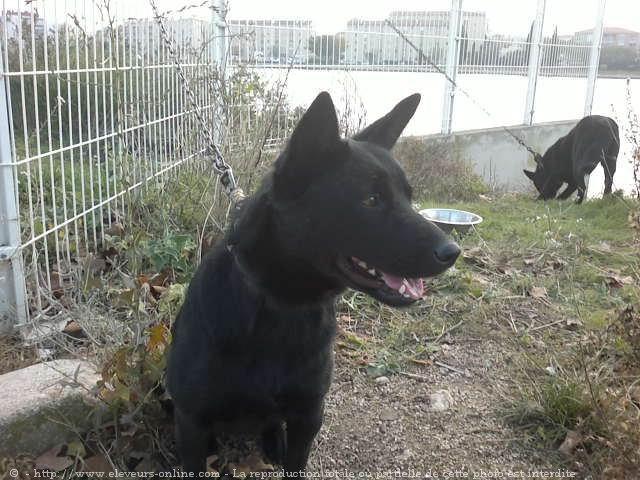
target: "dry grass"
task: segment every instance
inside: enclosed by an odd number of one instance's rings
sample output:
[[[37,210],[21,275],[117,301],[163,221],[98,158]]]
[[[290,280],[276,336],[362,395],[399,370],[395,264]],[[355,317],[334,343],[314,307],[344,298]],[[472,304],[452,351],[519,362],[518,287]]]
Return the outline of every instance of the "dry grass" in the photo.
[[[415,197],[421,199],[436,199],[440,202],[465,201],[477,200],[479,194],[488,192],[488,188],[481,178],[474,173],[470,166],[460,158],[453,156],[444,144],[433,143],[429,144],[418,138],[407,137],[400,140],[394,149],[394,154],[404,169],[414,189]]]
[[[39,360],[36,348],[32,346],[25,346],[22,339],[19,335],[2,335],[0,338],[0,375],[8,372],[29,366],[39,362]]]

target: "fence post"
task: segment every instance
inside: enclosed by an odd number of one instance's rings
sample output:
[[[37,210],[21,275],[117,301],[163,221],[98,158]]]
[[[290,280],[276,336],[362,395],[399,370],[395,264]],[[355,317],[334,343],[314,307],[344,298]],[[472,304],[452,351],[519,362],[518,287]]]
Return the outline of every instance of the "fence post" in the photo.
[[[455,82],[458,69],[460,50],[461,20],[462,12],[462,0],[452,0],[449,21],[446,73],[449,78]],[[445,78],[444,98],[442,114],[442,119],[441,134],[450,134],[452,130],[452,122],[455,92],[456,89],[454,83]]]
[[[20,230],[17,199],[17,178],[14,170],[16,166],[12,163],[8,97],[9,91],[7,77],[4,76],[4,58],[0,58],[0,332],[9,332],[17,324],[22,324],[26,319],[25,294],[25,288],[21,253],[19,249],[20,243]]]
[[[227,6],[227,0],[212,0],[213,14],[212,23],[213,21],[214,49],[214,59],[220,79],[218,83],[219,90],[214,93],[218,96],[213,100],[216,104],[214,111],[214,119],[215,125],[213,126],[214,140],[218,145],[222,145],[224,138],[224,128],[226,123],[224,119],[224,106],[222,103],[222,89],[226,85],[227,67],[227,26],[226,22]]]
[[[603,29],[603,25],[606,2],[606,0],[598,0],[598,7],[595,25],[593,30],[590,57],[590,61],[587,79],[587,89],[585,103],[584,115],[590,115],[592,111],[593,100],[595,87],[598,71]]]
[[[544,19],[546,8],[546,0],[537,0],[536,16],[533,23],[531,40],[528,63],[528,84],[524,117],[524,125],[533,125],[535,105],[535,101],[537,85],[541,60],[541,47],[543,31]]]

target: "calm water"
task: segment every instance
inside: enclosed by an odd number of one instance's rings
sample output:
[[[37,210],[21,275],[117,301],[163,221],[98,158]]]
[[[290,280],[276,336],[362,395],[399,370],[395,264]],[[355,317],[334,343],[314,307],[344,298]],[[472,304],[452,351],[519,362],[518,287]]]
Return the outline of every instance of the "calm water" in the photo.
[[[292,105],[307,105],[320,90],[329,90],[340,109],[346,98],[353,99],[355,95],[366,109],[367,120],[372,120],[385,113],[401,98],[415,92],[422,93],[422,102],[405,133],[412,135],[436,133],[440,130],[443,98],[444,80],[437,74],[425,73],[307,71],[291,71],[288,80],[288,96]],[[481,107],[460,93],[456,96],[453,123],[454,130],[475,129],[522,123],[527,84],[526,77],[499,75],[465,75],[458,78],[460,86],[470,94]],[[571,78],[544,78],[538,80],[535,121],[541,122],[581,118],[583,114],[587,80]],[[596,86],[593,113],[611,116],[619,122],[622,138],[626,124],[627,108],[625,102],[625,79],[598,79]],[[617,172],[614,178],[614,187],[630,192],[632,187],[632,169],[630,159],[630,147],[626,139],[621,138],[622,143]],[[600,194],[603,187],[603,170],[599,166],[592,174],[590,196]],[[632,80],[633,107],[640,116],[640,80]],[[265,78],[273,78],[283,71],[266,71]],[[489,111],[490,116],[483,112],[481,106]]]

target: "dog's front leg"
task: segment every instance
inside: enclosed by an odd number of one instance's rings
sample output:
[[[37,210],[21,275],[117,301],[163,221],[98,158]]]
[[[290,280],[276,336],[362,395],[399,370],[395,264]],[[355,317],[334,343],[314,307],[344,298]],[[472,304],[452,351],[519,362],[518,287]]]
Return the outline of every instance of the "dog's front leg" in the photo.
[[[288,414],[286,418],[287,440],[287,450],[284,465],[284,469],[287,473],[303,471],[305,470],[311,447],[314,439],[322,424],[323,416],[323,404],[321,403],[303,410],[296,409],[295,413]]]
[[[279,421],[269,425],[262,433],[262,439],[263,449],[265,454],[269,460],[279,465],[284,464],[287,447],[287,434],[282,423]]]
[[[207,428],[176,408],[175,411],[175,419],[176,441],[180,458],[184,471],[189,472],[197,473],[206,471],[206,461],[210,439],[210,433]]]
[[[563,192],[558,195],[557,199],[562,200],[568,199],[570,195],[574,193],[577,188],[577,185],[573,184],[568,184],[566,188]]]

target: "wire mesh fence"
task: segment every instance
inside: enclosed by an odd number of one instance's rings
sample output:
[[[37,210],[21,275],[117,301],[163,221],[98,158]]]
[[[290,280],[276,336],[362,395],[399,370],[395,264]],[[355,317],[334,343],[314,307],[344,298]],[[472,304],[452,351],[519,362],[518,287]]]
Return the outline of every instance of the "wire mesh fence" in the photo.
[[[332,69],[350,70],[435,72],[446,67],[448,38],[452,20],[450,10],[437,11],[391,11],[386,18],[374,19],[355,18],[347,22],[345,30],[334,35],[318,34],[311,20],[257,20],[245,19],[229,20],[229,29],[236,38],[232,41],[230,60],[235,64],[246,64],[261,68]],[[455,34],[459,47],[459,73],[527,75],[531,46],[538,41],[543,49],[540,74],[545,75],[586,76],[592,39],[587,35],[558,35],[557,29],[551,34],[539,39],[533,38],[533,20],[535,16],[535,2],[527,2],[512,6],[514,16],[528,19],[531,23],[519,34],[490,33],[488,14],[484,11],[461,11],[459,29]],[[410,46],[407,39],[429,59],[429,63],[421,59],[418,51]],[[404,33],[406,40],[399,36],[393,26]],[[471,5],[475,10],[482,6],[475,2]]]
[[[53,320],[64,306],[54,299],[82,259],[103,248],[106,235],[129,217],[132,206],[149,185],[172,181],[172,174],[182,168],[206,168],[208,145],[186,92],[190,89],[225,152],[239,152],[248,161],[233,167],[251,178],[264,150],[281,144],[291,131],[311,95],[297,93],[323,89],[332,71],[338,70],[350,76],[341,87],[345,101],[338,101],[343,122],[355,129],[365,121],[362,107],[354,100],[366,81],[384,92],[398,76],[375,77],[379,74],[406,75],[406,94],[414,93],[414,81],[424,86],[443,110],[431,108],[420,121],[446,133],[465,124],[452,122],[454,94],[459,107],[471,101],[488,107],[497,91],[502,103],[510,103],[511,123],[522,123],[523,107],[532,122],[537,77],[594,78],[594,42],[599,46],[598,33],[567,35],[543,20],[551,1],[535,0],[508,5],[513,21],[509,28],[496,27],[491,2],[435,1],[431,10],[393,10],[382,16],[349,19],[341,31],[329,34],[316,29],[313,19],[225,18],[226,4],[212,0],[192,4],[158,1],[167,8],[160,14],[177,55],[171,54],[148,1],[100,0],[89,2],[78,0],[32,1],[4,0],[0,28],[2,70],[0,120],[0,326],[20,325],[29,319]],[[176,58],[187,75],[186,86],[175,71]],[[508,93],[495,85],[507,78],[514,87]],[[484,118],[488,127],[496,120]],[[588,22],[599,22],[594,13]]]
[[[57,1],[53,2],[3,2],[2,25],[3,84],[8,115],[7,124],[1,127],[8,133],[2,161],[4,188],[16,195],[15,211],[5,212],[4,225],[20,230],[19,243],[11,253],[15,270],[22,270],[13,294],[17,315],[24,321],[28,315],[54,319],[60,309],[52,300],[77,262],[103,244],[106,231],[126,217],[130,200],[149,182],[161,179],[192,160],[201,159],[206,146],[200,136],[182,84],[178,80],[148,3],[144,8],[138,4],[138,18],[128,16],[126,2]],[[213,86],[218,78],[218,67],[211,41],[215,36],[215,26],[211,19],[175,18],[167,22],[167,27],[177,46],[202,110],[213,125],[215,104]]]

